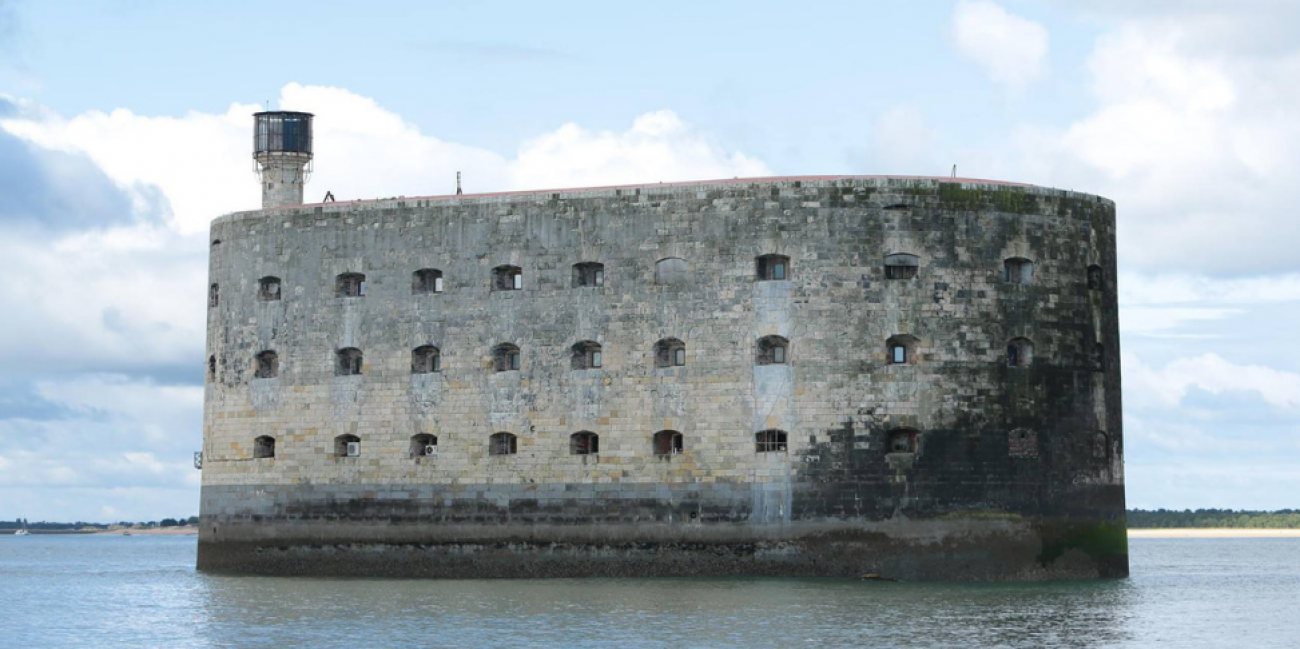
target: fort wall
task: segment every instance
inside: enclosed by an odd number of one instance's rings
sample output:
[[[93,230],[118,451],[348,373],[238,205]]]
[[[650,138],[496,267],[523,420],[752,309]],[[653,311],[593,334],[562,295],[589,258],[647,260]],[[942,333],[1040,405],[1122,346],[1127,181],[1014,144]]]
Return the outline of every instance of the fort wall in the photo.
[[[224,216],[213,223],[199,567],[216,571],[433,576],[532,576],[716,574],[855,575],[870,572],[911,579],[1035,579],[1126,575],[1114,204],[1094,196],[1013,184],[904,178],[826,177],[755,180],[294,206]],[[340,297],[340,275],[364,274],[364,295]],[[655,350],[666,339],[685,346],[680,365]],[[359,375],[340,370],[342,350],[360,351]],[[914,271],[886,270],[890,255],[914,255]],[[655,440],[658,431],[680,432],[680,452]],[[579,431],[597,435],[598,450],[574,446]],[[574,266],[601,264],[599,286]],[[785,340],[778,363],[760,340]],[[437,288],[414,274],[423,269],[441,271]],[[779,280],[759,258],[786,260]],[[513,448],[492,445],[500,432],[513,436]],[[416,354],[417,348],[436,349],[437,365]],[[1008,347],[1030,342],[1010,364]],[[500,350],[517,349],[517,370]]]

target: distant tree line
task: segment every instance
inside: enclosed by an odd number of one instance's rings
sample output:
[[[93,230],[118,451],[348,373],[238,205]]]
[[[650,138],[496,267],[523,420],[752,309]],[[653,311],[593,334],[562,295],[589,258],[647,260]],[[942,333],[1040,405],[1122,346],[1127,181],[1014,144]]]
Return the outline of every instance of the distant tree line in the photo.
[[[1172,510],[1160,509],[1154,510],[1130,509],[1127,513],[1127,523],[1129,528],[1300,528],[1300,510],[1286,509],[1271,512],[1259,511],[1222,509]]]
[[[144,528],[169,527],[189,525],[197,525],[200,518],[196,516],[179,518],[165,518],[159,521],[142,521],[138,522],[122,521],[115,523],[94,523],[81,521],[71,522],[49,522],[45,521],[31,522],[25,519],[18,519],[11,521],[0,520],[0,530],[13,530],[20,529],[25,526],[31,530],[64,531],[91,529],[107,529],[113,526],[132,528]]]

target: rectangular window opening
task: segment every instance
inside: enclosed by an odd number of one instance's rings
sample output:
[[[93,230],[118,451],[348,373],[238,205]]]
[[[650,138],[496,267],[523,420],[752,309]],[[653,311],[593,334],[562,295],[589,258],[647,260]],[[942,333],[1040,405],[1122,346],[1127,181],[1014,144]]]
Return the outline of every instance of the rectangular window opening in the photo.
[[[513,289],[518,290],[522,289],[522,275],[518,273],[512,275],[512,283]]]
[[[675,351],[674,360],[674,364],[678,366],[685,366],[685,353],[684,349],[679,349]]]
[[[784,280],[786,277],[785,264],[782,262],[777,262],[773,268],[773,278],[777,280]]]
[[[591,367],[596,368],[600,368],[602,365],[602,361],[601,352],[597,351],[591,353]]]

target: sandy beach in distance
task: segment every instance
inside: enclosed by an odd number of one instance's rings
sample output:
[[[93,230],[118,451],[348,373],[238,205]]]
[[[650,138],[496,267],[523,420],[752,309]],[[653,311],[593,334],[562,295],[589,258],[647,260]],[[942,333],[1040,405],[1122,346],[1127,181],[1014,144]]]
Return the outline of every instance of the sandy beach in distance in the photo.
[[[1139,538],[1300,538],[1300,529],[1233,528],[1161,528],[1137,529],[1129,528],[1128,537]]]

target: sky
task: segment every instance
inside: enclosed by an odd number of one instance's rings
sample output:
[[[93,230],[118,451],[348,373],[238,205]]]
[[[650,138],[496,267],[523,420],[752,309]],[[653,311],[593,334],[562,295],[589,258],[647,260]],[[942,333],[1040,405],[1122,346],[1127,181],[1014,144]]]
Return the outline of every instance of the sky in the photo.
[[[308,201],[449,193],[460,170],[468,192],[772,175],[851,174],[947,175],[1012,180],[1100,194],[1117,201],[1127,497],[1134,508],[1300,508],[1300,230],[1300,3],[1284,0],[928,0],[904,3],[846,2],[548,2],[214,2],[0,0],[0,314],[0,520],[147,520],[197,514],[199,478],[191,456],[201,445],[208,225],[217,215],[260,206],[251,157],[251,113],[268,107],[316,113],[316,168],[306,191]]]

